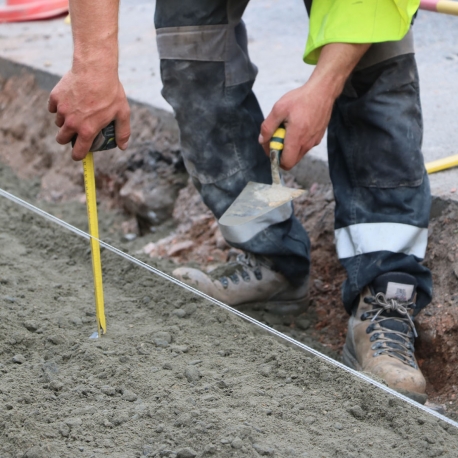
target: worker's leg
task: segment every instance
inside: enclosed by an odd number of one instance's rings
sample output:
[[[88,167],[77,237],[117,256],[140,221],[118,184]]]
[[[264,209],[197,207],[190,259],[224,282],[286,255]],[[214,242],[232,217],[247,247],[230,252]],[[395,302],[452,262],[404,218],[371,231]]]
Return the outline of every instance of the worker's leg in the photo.
[[[348,277],[343,286],[343,303],[351,315],[344,352],[344,361],[353,368],[371,373],[385,380],[389,386],[421,402],[425,402],[425,382],[414,356],[414,327],[410,317],[430,302],[432,294],[431,272],[420,263],[425,256],[430,208],[430,189],[421,151],[422,137],[422,120],[417,69],[413,52],[398,55],[377,63],[371,62],[371,55],[366,56],[349,80],[342,96],[337,100],[329,128],[328,141],[330,171],[336,199],[336,242],[339,259],[346,269]]]
[[[173,108],[180,128],[182,153],[188,170],[205,203],[218,219],[223,214],[249,181],[271,183],[270,162],[257,141],[263,116],[252,89],[257,69],[250,61],[247,49],[247,35],[241,17],[248,0],[197,0],[189,3],[176,0],[157,0],[155,19],[163,85],[163,95]],[[294,284],[301,284],[309,271],[309,240],[304,230],[293,214],[292,205],[288,204],[253,223],[232,230],[222,229],[223,234],[229,243],[248,252],[267,257],[281,273]]]
[[[337,100],[329,128],[328,141],[330,172],[336,199],[336,242],[339,259],[347,270],[348,278],[343,287],[343,298],[346,309],[350,312],[355,300],[363,288],[379,275],[393,271],[401,271],[414,275],[418,283],[417,311],[430,303],[432,292],[431,272],[420,263],[425,255],[431,198],[428,179],[421,150],[422,140],[422,118],[419,94],[419,82],[414,55],[410,53],[398,56],[356,72],[352,76],[343,95]]]

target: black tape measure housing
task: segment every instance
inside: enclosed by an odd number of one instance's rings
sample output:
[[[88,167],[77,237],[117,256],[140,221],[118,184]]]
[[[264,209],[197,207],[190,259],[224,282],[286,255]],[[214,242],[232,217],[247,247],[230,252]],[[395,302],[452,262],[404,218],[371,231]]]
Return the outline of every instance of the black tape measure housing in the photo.
[[[102,129],[96,137],[93,142],[90,149],[91,152],[105,151],[118,147],[115,138],[115,123],[113,120],[109,125]],[[74,147],[77,138],[77,134],[71,139],[72,147]]]

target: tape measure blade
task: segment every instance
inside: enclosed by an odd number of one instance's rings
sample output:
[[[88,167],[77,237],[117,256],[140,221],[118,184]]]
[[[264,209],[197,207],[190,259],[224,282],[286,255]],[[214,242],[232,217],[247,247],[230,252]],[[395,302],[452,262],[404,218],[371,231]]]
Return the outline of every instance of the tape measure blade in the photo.
[[[90,242],[91,249],[95,296],[96,317],[99,335],[106,334],[106,321],[104,309],[104,300],[102,274],[99,238],[98,223],[96,195],[94,162],[92,153],[89,153],[83,161],[84,176],[86,199],[88,218],[89,233],[92,237]]]

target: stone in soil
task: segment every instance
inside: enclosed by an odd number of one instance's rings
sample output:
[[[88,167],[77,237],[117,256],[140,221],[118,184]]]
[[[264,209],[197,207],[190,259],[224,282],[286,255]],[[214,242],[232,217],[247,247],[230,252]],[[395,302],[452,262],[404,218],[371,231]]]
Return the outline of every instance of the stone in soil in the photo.
[[[198,382],[200,379],[200,373],[197,367],[192,365],[186,367],[185,372],[184,374],[189,383],[194,382]]]
[[[26,362],[26,358],[21,354],[18,354],[14,356],[13,355],[12,362],[18,364],[22,364]]]

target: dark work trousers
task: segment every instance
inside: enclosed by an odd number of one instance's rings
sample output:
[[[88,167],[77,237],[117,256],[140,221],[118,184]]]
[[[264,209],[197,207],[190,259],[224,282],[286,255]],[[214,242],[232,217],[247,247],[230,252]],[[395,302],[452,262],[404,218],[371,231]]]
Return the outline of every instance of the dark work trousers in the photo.
[[[349,312],[361,290],[380,274],[396,270],[413,274],[418,280],[418,308],[425,306],[431,299],[431,277],[429,271],[418,262],[424,257],[430,202],[429,187],[421,153],[422,123],[416,66],[410,44],[405,41],[373,46],[351,76],[341,97],[337,100],[328,131],[329,165],[336,201],[336,244],[339,257],[349,275],[343,287],[344,305]],[[182,152],[187,169],[204,202],[219,219],[249,181],[271,184],[270,162],[257,140],[263,115],[252,89],[257,70],[248,57],[246,29],[241,17],[249,0],[196,0],[185,2],[174,0],[157,0],[155,19],[163,85],[163,95],[173,108],[180,128]],[[307,234],[294,215],[292,204],[287,204],[250,223],[235,229],[221,228],[225,239],[233,246],[268,258],[294,284],[300,284],[308,274],[310,267],[310,244]]]

